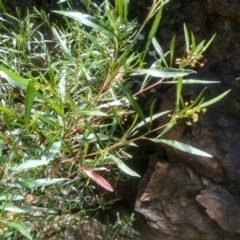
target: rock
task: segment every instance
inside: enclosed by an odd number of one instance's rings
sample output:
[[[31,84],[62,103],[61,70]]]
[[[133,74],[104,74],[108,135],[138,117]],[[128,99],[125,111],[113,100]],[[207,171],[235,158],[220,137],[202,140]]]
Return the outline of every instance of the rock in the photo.
[[[148,170],[141,182],[138,195],[135,206],[135,210],[144,217],[146,223],[141,225],[140,231],[147,228],[146,225],[151,228],[148,230],[149,234],[147,239],[156,239],[165,236],[163,239],[182,239],[186,240],[205,239],[239,239],[239,228],[240,210],[237,203],[228,191],[224,188],[218,185],[213,185],[210,179],[205,178],[201,178],[190,168],[178,163],[173,163],[161,160],[154,156],[151,156]],[[143,231],[141,236],[145,236]],[[207,209],[205,214],[204,208]]]
[[[184,192],[191,192],[191,194],[194,189],[196,191],[202,189],[202,185],[199,179],[191,169],[181,164],[172,164],[167,162],[161,161],[163,162],[157,162],[154,173],[152,175],[149,183],[144,193],[140,199],[140,201],[151,201],[155,199],[171,200],[172,198],[180,196]],[[169,186],[166,189],[165,186]],[[183,189],[183,185],[185,185]]]
[[[237,202],[233,197],[225,188],[218,185],[211,185],[205,190],[201,191],[201,194],[196,197],[196,199],[205,209],[206,207],[206,212],[209,216],[210,218],[215,220],[224,230],[235,233],[240,233],[240,208]]]
[[[192,146],[211,154],[213,158],[207,158],[189,154],[173,148],[162,145],[166,151],[165,163],[161,158],[155,156],[155,166],[151,162],[141,182],[139,192],[135,206],[136,211],[142,215],[148,226],[159,234],[159,240],[162,233],[174,239],[196,239],[201,240],[210,239],[214,240],[223,239],[240,239],[239,227],[240,196],[240,156],[239,152],[240,134],[240,86],[239,82],[240,72],[239,66],[240,58],[240,29],[239,25],[240,17],[239,11],[240,7],[240,2],[236,0],[229,1],[217,0],[199,0],[191,1],[175,0],[168,3],[165,7],[161,24],[157,35],[158,41],[166,52],[169,48],[169,44],[172,37],[176,35],[176,57],[181,57],[185,47],[184,45],[183,22],[195,35],[197,43],[204,39],[210,39],[213,34],[217,34],[215,39],[208,51],[204,54],[205,60],[205,66],[197,69],[197,74],[190,77],[198,79],[219,80],[221,84],[197,85],[185,86],[182,92],[184,100],[195,100],[199,93],[206,87],[204,94],[204,101],[209,100],[230,89],[232,90],[224,99],[207,108],[207,112],[199,115],[199,121],[188,127],[185,119],[179,120],[176,126],[164,135],[164,139],[172,139]],[[172,109],[175,103],[175,88],[171,87],[163,95],[159,89],[160,101],[159,110],[164,111]],[[164,124],[170,119],[166,116],[159,119],[159,126]],[[154,160],[150,157],[150,162]]]
[[[201,237],[205,237],[208,232],[209,234],[209,229],[216,229],[219,227],[211,220],[205,220],[205,213],[199,208],[198,203],[195,199],[196,196],[204,187],[198,175],[196,175],[192,169],[181,164],[163,161],[159,161],[157,157],[152,156],[150,160],[150,165],[156,164],[149,182],[146,176],[142,181],[140,186],[144,186],[148,181],[147,187],[140,187],[139,194],[136,202],[135,209],[137,212],[144,216],[148,224],[155,230],[159,232],[159,234],[166,234],[179,239],[196,239],[196,236]],[[215,236],[213,232],[211,236]],[[150,170],[149,169],[147,175],[148,175]]]

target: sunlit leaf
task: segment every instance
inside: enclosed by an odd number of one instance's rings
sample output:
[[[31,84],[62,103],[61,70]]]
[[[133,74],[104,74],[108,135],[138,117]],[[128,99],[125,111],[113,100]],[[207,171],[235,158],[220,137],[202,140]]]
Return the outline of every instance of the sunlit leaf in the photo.
[[[124,106],[129,105],[129,100],[127,98],[123,98],[123,99],[110,102],[103,104],[98,106],[98,108],[104,108],[112,106]]]
[[[131,176],[140,177],[139,174],[138,174],[134,171],[130,169],[127,165],[124,164],[122,160],[115,156],[111,154],[109,154],[110,157],[113,161],[122,171]]]
[[[61,98],[63,104],[65,102],[66,88],[66,74],[63,74],[63,75],[60,79],[58,86],[58,92]]]
[[[22,222],[11,220],[12,221],[1,220],[2,223],[11,228],[13,228],[20,232],[22,235],[28,239],[32,239],[32,238],[25,224]]]
[[[151,44],[153,38],[156,33],[159,26],[160,21],[162,16],[163,2],[162,0],[161,2],[158,3],[160,3],[160,7],[157,9],[159,10],[155,9],[157,12],[155,12],[154,17],[153,23],[151,24],[151,28],[148,35],[146,44],[145,45],[144,53],[143,58],[144,59],[148,51]],[[163,58],[163,62],[164,60],[164,56],[162,56]]]
[[[187,144],[182,143],[174,140],[162,139],[148,139],[155,142],[159,142],[170,146],[180,150],[188,153],[191,154],[197,155],[205,157],[211,157],[213,156],[205,152],[191,146]]]
[[[1,206],[0,208],[4,207],[2,208],[6,211],[7,211],[15,213],[31,213],[36,211],[40,211],[44,212],[48,210],[49,209],[41,207],[27,206],[20,206],[12,205],[9,205],[5,206]]]
[[[93,36],[93,35],[82,29],[78,29],[79,33],[80,33],[91,41],[97,48],[101,53],[103,56],[106,54],[105,49],[101,46],[97,40],[98,39]]]
[[[41,187],[51,185],[68,179],[64,178],[48,178],[38,179],[30,180],[32,179],[27,180],[22,177],[20,179],[19,177],[16,181],[12,182],[8,182],[7,181],[6,186],[10,187],[21,188],[21,189],[24,188],[34,189],[38,187]]]
[[[65,42],[61,35],[64,35],[60,31],[58,32],[56,29],[57,28],[52,27],[52,31],[55,37],[58,41],[62,49],[64,54],[67,59],[71,59],[72,55],[71,57],[71,53],[68,47],[67,48],[66,40]],[[62,34],[59,34],[59,32],[60,32]]]
[[[209,84],[222,83],[219,81],[215,81],[205,80],[189,79],[183,79],[182,82],[184,84]],[[175,84],[178,82],[176,81],[166,81],[161,83],[165,84]]]
[[[14,73],[10,71],[6,68],[4,66],[0,66],[0,77],[7,80],[9,82],[13,84],[13,85],[22,89],[25,90],[27,89],[29,79],[25,79]]]
[[[192,70],[182,69],[176,69],[170,68],[160,69],[153,68],[149,69],[145,69],[139,70],[132,74],[133,75],[145,75],[145,74],[153,77],[170,78],[174,78],[178,77],[187,76],[187,75],[196,73],[196,72]]]
[[[111,29],[110,29],[99,20],[96,18],[89,15],[80,13],[80,12],[62,11],[52,11],[59,14],[66,16],[78,21],[83,24],[97,30],[107,32],[112,34],[117,37]]]
[[[8,115],[9,116],[10,116],[16,119],[21,122],[24,122],[24,120],[15,113],[15,112],[8,108],[1,106],[0,107],[0,111],[1,111]]]
[[[99,133],[96,133],[96,135],[91,133],[90,133],[86,139],[90,141],[95,141],[99,139],[100,141],[104,141],[109,139],[109,137],[107,135]],[[97,138],[96,136],[97,134]]]
[[[107,114],[101,111],[96,109],[85,108],[79,111],[78,112],[79,116],[81,113],[81,115],[90,116],[107,116]]]
[[[168,65],[165,58],[163,51],[161,47],[158,43],[155,37],[153,37],[152,42],[154,47],[156,51],[159,55],[161,60],[162,60],[165,65],[165,67],[168,67]]]
[[[56,183],[61,182],[68,179],[64,178],[48,178],[46,179],[37,179],[33,180],[34,184],[38,187],[46,186],[51,185]]]
[[[55,140],[49,149],[47,154],[45,155],[46,159],[46,160],[48,163],[53,160],[56,155],[60,152],[60,150],[62,143],[62,138],[60,135],[57,140],[56,138],[56,142]]]
[[[45,165],[48,165],[49,162],[48,161],[43,159],[38,159],[40,160],[29,160],[23,161],[23,162],[12,167],[11,166],[11,171],[15,172],[20,171],[26,170],[32,168],[34,168]]]
[[[24,176],[20,176],[22,177],[17,177],[15,181],[15,182],[20,184],[22,187],[23,188],[27,188],[34,189],[36,186],[32,179],[28,178],[30,177]]]
[[[5,67],[0,65],[0,77],[6,80],[15,86],[20,88],[26,91],[27,87],[28,87],[29,79],[25,79],[21,77],[15,73],[10,71],[6,68]],[[37,91],[36,90],[35,95],[36,97],[50,104],[53,109],[62,117],[64,117],[64,114],[60,106],[49,99],[45,97]]]
[[[0,201],[4,201],[8,200],[9,201],[18,201],[26,199],[25,198],[25,197],[21,195],[9,194],[7,195],[1,195],[0,197]]]
[[[153,116],[145,118],[145,121],[142,121],[140,122],[136,125],[135,126],[130,132],[129,134],[133,133],[135,131],[139,128],[143,126],[145,126],[146,123],[150,123],[149,122],[154,120],[172,111],[164,111],[166,112],[161,112],[153,115]]]

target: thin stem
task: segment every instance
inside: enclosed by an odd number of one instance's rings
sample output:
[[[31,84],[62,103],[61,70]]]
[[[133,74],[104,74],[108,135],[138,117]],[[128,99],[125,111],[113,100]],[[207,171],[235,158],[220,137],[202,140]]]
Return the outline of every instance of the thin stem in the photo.
[[[146,133],[138,137],[134,138],[130,140],[125,140],[127,141],[120,142],[116,144],[106,148],[107,149],[103,149],[99,151],[88,154],[82,156],[82,158],[86,158],[92,156],[94,156],[98,154],[103,152],[112,150],[118,147],[125,146],[130,143],[133,142],[134,142],[141,139],[145,139],[145,136],[158,130],[167,126],[168,124],[169,123],[165,124]]]
[[[133,97],[135,97],[140,94],[158,85],[159,84],[161,84],[163,82],[164,78],[161,79],[157,82],[155,84],[151,85],[150,86],[146,88],[141,90],[133,95]]]

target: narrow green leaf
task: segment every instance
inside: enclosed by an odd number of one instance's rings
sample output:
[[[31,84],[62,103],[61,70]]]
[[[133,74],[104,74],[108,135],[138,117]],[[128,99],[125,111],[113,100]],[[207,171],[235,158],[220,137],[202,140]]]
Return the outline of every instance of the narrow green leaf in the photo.
[[[110,154],[108,154],[113,161],[122,171],[131,176],[140,177],[139,174],[138,175],[135,171],[131,170],[128,166],[124,164],[122,160],[115,156]]]
[[[205,40],[204,40],[198,44],[195,49],[195,52],[198,54],[202,52],[203,51],[203,47],[205,42]]]
[[[122,0],[115,0],[115,10],[118,15],[121,21],[123,18],[123,10],[122,6],[123,2]],[[110,2],[106,1],[107,2],[106,6],[107,4],[107,10],[109,10],[110,6],[109,7],[109,3]]]
[[[93,35],[82,29],[78,29],[77,31],[90,40],[97,48],[101,53],[103,56],[106,55],[105,49],[101,46],[97,40],[97,38],[93,36]]]
[[[22,222],[12,220],[10,221],[2,220],[1,222],[7,226],[11,228],[13,228],[20,232],[25,238],[26,236],[26,238],[31,240],[32,238],[25,224]]]
[[[191,31],[191,43],[192,51],[195,52],[196,52],[195,49],[196,44],[194,35]]]
[[[158,11],[155,16],[153,23],[151,26],[151,27],[150,31],[148,35],[147,42],[146,42],[144,51],[143,58],[144,59],[148,51],[151,44],[153,38],[159,26],[162,14],[162,11],[163,5],[161,2],[161,4]]]
[[[58,93],[61,99],[63,105],[65,103],[66,89],[66,73],[64,73],[61,77],[58,84]]]
[[[131,135],[131,133],[132,133],[138,129],[139,128],[154,120],[172,111],[170,111],[169,109],[169,111],[161,112],[153,115],[153,116],[145,118],[145,121],[142,121],[135,126],[130,132],[129,134]]]
[[[46,186],[50,185],[55,184],[59,182],[61,182],[67,180],[66,178],[53,178],[51,179],[37,179],[33,180],[33,181],[37,188],[38,187]]]
[[[62,11],[52,11],[59,14],[66,16],[78,21],[83,24],[99,31],[102,31],[107,32],[112,34],[116,37],[118,38],[118,36],[110,29],[106,26],[99,20],[96,18],[89,15],[80,13],[80,12]]]
[[[111,127],[111,132],[110,136],[112,137],[114,135],[115,131],[118,128],[116,127],[120,127],[123,133],[124,131],[124,129],[123,129],[121,120],[119,114],[117,110],[117,108],[115,108],[111,107],[111,112],[113,115],[113,121]]]
[[[214,39],[216,35],[215,33],[213,36],[204,47],[203,50],[204,51],[207,49]]]
[[[205,80],[189,79],[184,80],[183,78],[182,83],[185,84],[209,84],[222,83],[219,81],[215,81]],[[178,82],[176,81],[165,81],[167,82],[163,82],[163,84],[175,84]]]
[[[22,177],[15,180],[17,181],[14,182],[8,182],[7,181],[6,186],[11,187],[25,189],[23,188],[36,189],[37,187],[41,187],[51,185],[68,179],[64,178],[61,178],[45,179],[35,179],[33,180]]]
[[[175,120],[171,119],[171,120],[163,130],[157,137],[158,138],[160,138],[162,136],[172,128],[175,124]]]
[[[55,103],[49,99],[44,98],[44,100],[48,103],[49,103],[50,106],[55,110],[57,114],[63,118],[64,118],[64,113],[60,105]]]
[[[150,122],[150,130],[152,126],[153,116],[154,114],[153,113],[155,104],[157,100],[156,98],[153,102],[152,100],[152,104],[151,102],[149,113],[150,119],[149,124]]]
[[[176,94],[176,110],[178,113],[179,109],[179,104],[181,96],[182,88],[182,79],[180,76],[177,81]]]
[[[125,95],[129,101],[129,102],[139,116],[144,122],[146,122],[145,119],[145,117],[141,109],[141,108],[137,102],[133,97],[131,93],[122,85],[120,85],[121,88]]]
[[[40,166],[47,165],[48,165],[49,162],[48,161],[43,159],[38,159],[40,160],[27,160],[23,162],[12,167],[11,166],[11,171],[13,172],[22,171],[32,168],[36,168]]]
[[[7,195],[1,195],[0,197],[0,201],[20,201],[25,199],[25,197],[21,195],[9,194],[5,194]]]
[[[3,112],[3,120],[7,130],[10,131],[11,127],[9,126],[11,126],[9,116],[6,112]],[[0,112],[1,110],[1,105],[0,107]],[[9,109],[8,109],[8,110],[12,111]],[[17,115],[16,112],[15,114]]]
[[[164,139],[159,139],[155,142],[160,142],[175,148],[185,152],[187,152],[191,154],[197,155],[205,157],[210,157],[210,158],[213,156],[205,152],[191,146],[190,145],[178,142],[179,141]],[[153,142],[156,139],[152,139]]]
[[[58,132],[54,135],[55,136],[51,138],[49,143],[46,148],[42,151],[40,155],[41,159],[41,161],[45,161],[49,159],[47,162],[51,161],[55,155],[59,152],[59,148],[62,140],[62,135],[61,137],[62,132]]]
[[[189,36],[187,28],[184,22],[184,32],[186,47],[186,48],[188,51],[190,47],[189,42]]]
[[[112,10],[108,1],[106,1],[105,7],[104,12],[105,10],[105,14],[107,17],[111,27],[115,30],[115,34],[117,31],[116,31],[118,28],[118,24],[115,19],[115,15],[114,17]],[[120,20],[120,22],[123,18],[122,14],[123,10],[122,12],[122,6],[119,6],[121,7],[117,9],[121,11],[119,12],[118,12]]]
[[[1,111],[7,115],[12,117],[19,121],[19,122],[24,123],[24,120],[20,117],[13,111],[12,110],[2,106],[0,106],[0,111]],[[5,120],[9,123],[9,119],[5,116]]]
[[[84,136],[84,134],[82,135],[77,136],[76,139],[74,136],[74,139],[81,140],[88,140],[88,142],[95,142],[99,140],[101,141],[105,141],[109,139],[109,137],[108,136],[104,134],[98,133],[93,134],[93,133],[88,134],[89,132],[88,130],[87,135]],[[97,138],[96,136],[97,134]]]
[[[0,208],[2,208],[6,211],[12,212],[15,213],[31,213],[36,211],[40,211],[44,212],[48,210],[49,209],[41,207],[27,206],[22,206],[10,205],[10,204],[5,207],[4,206],[0,206]]]
[[[97,137],[96,138],[95,134],[90,133],[86,139],[90,141],[90,142],[95,141],[99,139],[99,141],[105,141],[109,139],[110,138],[106,135],[100,133],[96,133]]]
[[[5,139],[4,138],[4,137],[0,135],[0,158],[2,161],[3,157],[3,150],[4,144],[3,144]]]
[[[26,176],[20,176],[22,177],[17,177],[14,182],[17,183],[23,187],[21,188],[25,188],[34,189],[36,186],[33,181],[33,180]]]
[[[60,35],[56,29],[57,28],[52,27],[52,30],[53,34],[59,43],[62,49],[65,56],[65,58],[70,60],[72,58],[70,49],[67,46],[66,42],[62,39],[63,33],[60,32],[62,36],[60,36]]]
[[[207,88],[205,87],[198,95],[196,99],[190,104],[189,103],[190,108],[194,108],[192,107],[197,104],[199,105],[200,103],[200,106],[204,98],[202,96],[204,92]],[[186,109],[185,107],[184,111]],[[187,107],[188,109],[188,106]]]
[[[10,71],[6,68],[4,66],[0,66],[0,77],[3,78],[14,85],[15,86],[20,88],[24,90],[26,90],[28,85],[28,81],[30,80],[25,79],[14,73]]]
[[[212,99],[208,101],[203,103],[204,104],[201,104],[200,108],[201,108],[214,104],[214,103],[219,101],[220,100],[230,92],[232,90],[229,90],[225,92],[220,95],[219,96]]]
[[[35,89],[35,82],[32,78],[32,80],[28,81],[28,84],[26,92],[25,101],[25,124],[28,124],[30,120],[31,111],[34,100],[36,90]]]
[[[95,130],[88,121],[84,120],[84,123],[86,127],[89,131],[90,133],[87,138],[88,139],[90,135],[90,138],[91,136],[90,141],[94,141],[96,140],[102,147],[103,145],[103,144]]]
[[[29,80],[27,79],[25,79],[14,73],[10,71],[6,68],[4,66],[0,66],[0,76],[15,86],[20,88],[26,91],[28,84]],[[57,113],[59,115],[62,117],[64,117],[64,113],[62,111],[61,107],[53,102],[49,99],[43,96],[43,95],[36,91],[35,93],[36,97],[50,104],[51,106]]]
[[[124,12],[124,22],[127,23],[128,21],[128,16],[129,4],[129,0],[123,0],[124,8],[123,6]]]
[[[108,108],[112,106],[124,106],[129,105],[129,102],[127,98],[125,96],[123,99],[114,101],[108,103],[104,103],[104,104],[98,106],[98,108]]]
[[[149,75],[153,77],[170,78],[174,78],[186,76],[190,74],[192,74],[196,73],[196,72],[192,70],[182,69],[175,69],[171,68],[161,69],[152,68],[150,69],[145,69],[139,70],[132,74],[133,75]]]
[[[136,134],[138,132],[136,131],[131,130],[136,126],[136,123],[139,117],[138,113],[137,115],[136,113],[133,121],[131,125],[124,134],[122,138],[120,139],[126,139],[127,136],[131,136]]]
[[[79,111],[78,112],[79,115],[90,116],[108,116],[107,114],[97,109],[85,108]]]
[[[173,60],[174,56],[175,44],[175,40],[176,36],[174,36],[171,41],[170,46],[170,67],[172,67]]]
[[[55,156],[59,153],[60,153],[60,149],[62,144],[62,138],[60,135],[59,138],[54,141],[49,150],[47,154],[46,155],[46,160],[48,163],[53,160]]]
[[[168,65],[165,58],[163,51],[161,47],[158,43],[155,37],[153,37],[152,40],[153,45],[156,51],[159,55],[161,60],[162,60],[165,65],[165,67],[168,67]]]

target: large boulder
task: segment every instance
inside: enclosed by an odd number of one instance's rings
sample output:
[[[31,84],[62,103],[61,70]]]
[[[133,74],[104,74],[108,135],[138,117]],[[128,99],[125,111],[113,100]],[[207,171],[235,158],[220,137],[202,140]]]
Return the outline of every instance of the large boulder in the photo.
[[[200,240],[211,239],[240,239],[240,134],[240,91],[239,76],[240,50],[239,46],[240,38],[240,2],[236,0],[229,1],[219,0],[205,0],[185,1],[175,0],[166,5],[161,25],[158,32],[158,40],[166,51],[172,36],[177,35],[177,53],[180,58],[184,50],[183,22],[195,34],[197,40],[210,39],[213,34],[217,34],[215,39],[205,56],[205,66],[199,69],[197,74],[193,77],[200,79],[218,80],[222,83],[206,85],[207,89],[204,94],[206,100],[213,98],[227,90],[233,89],[224,99],[208,108],[206,114],[199,114],[199,121],[191,126],[186,125],[185,120],[178,121],[177,125],[166,134],[163,138],[177,140],[212,154],[212,158],[201,157],[164,146],[166,153],[166,158],[162,159],[156,155],[151,155],[148,169],[140,184],[138,195],[134,209],[143,216],[147,225],[153,230],[155,235],[161,237],[164,233],[171,239],[196,239]],[[161,102],[159,107],[162,111],[172,109],[175,103],[175,88],[173,87],[167,90],[165,94],[161,94]],[[184,86],[183,93],[184,98],[193,101],[205,86],[201,85]],[[166,116],[159,121],[160,126],[168,120]]]

